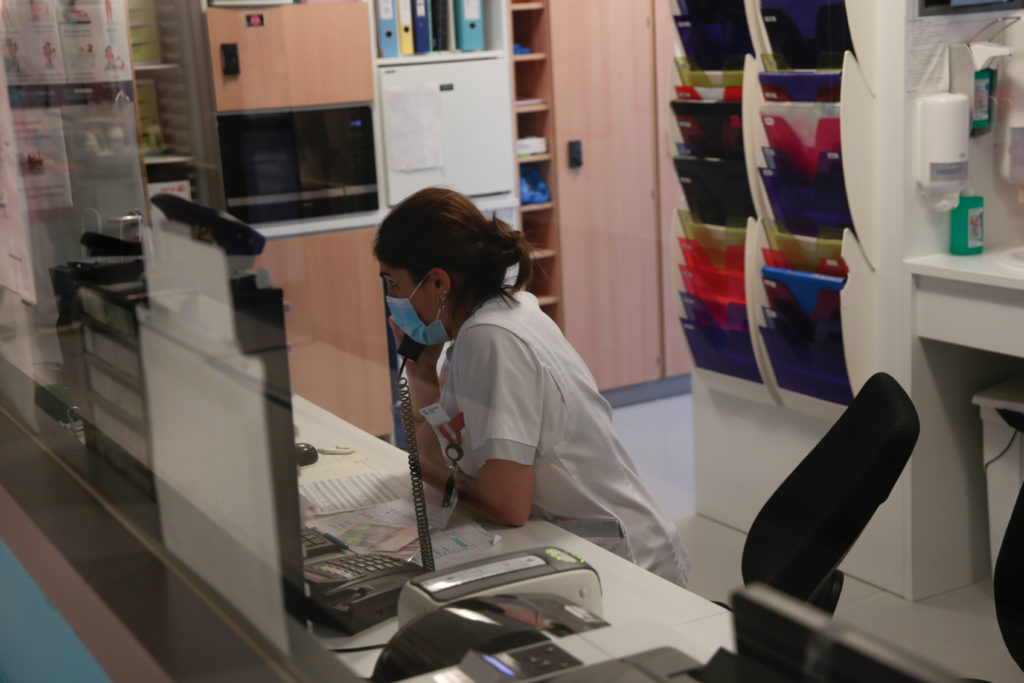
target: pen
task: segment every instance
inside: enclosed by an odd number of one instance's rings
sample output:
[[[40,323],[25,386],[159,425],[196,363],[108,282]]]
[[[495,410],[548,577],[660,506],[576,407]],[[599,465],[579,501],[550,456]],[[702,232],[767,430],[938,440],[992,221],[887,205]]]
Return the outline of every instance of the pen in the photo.
[[[325,532],[320,532],[325,538],[339,546],[345,550],[350,550],[350,546],[345,542],[338,538],[332,535]]]

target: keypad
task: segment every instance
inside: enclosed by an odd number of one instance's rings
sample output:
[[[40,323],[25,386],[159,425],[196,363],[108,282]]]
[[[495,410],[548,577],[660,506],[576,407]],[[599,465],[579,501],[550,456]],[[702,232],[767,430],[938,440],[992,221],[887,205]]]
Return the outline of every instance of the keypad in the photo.
[[[408,563],[387,556],[372,554],[360,555],[355,554],[319,563],[315,567],[316,572],[326,575],[332,575],[345,580],[352,580],[376,573],[388,573],[388,570],[406,568]]]

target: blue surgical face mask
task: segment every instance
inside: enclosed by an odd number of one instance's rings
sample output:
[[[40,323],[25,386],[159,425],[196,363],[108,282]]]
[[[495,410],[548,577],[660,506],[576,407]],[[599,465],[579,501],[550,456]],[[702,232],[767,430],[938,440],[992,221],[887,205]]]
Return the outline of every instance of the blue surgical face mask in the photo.
[[[395,323],[403,333],[415,341],[426,346],[432,346],[451,340],[440,320],[440,314],[444,309],[444,299],[442,298],[436,319],[428,325],[420,319],[411,302],[412,297],[427,278],[426,275],[408,297],[402,298],[387,296],[386,300],[391,315]]]

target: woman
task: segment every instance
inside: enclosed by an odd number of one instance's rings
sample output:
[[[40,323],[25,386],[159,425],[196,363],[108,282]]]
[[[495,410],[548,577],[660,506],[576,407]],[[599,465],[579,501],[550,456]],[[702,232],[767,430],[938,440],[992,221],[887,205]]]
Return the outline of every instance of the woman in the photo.
[[[399,339],[405,334],[426,347],[416,362],[406,365],[416,416],[421,465],[428,479],[444,482],[453,470],[450,458],[458,457],[456,481],[462,496],[488,518],[517,527],[532,516],[547,519],[594,542],[679,585],[685,585],[690,563],[674,528],[643,485],[631,460],[613,432],[610,407],[598,392],[590,371],[532,295],[522,291],[532,272],[527,239],[498,220],[487,220],[467,197],[450,190],[431,188],[415,193],[392,210],[379,228],[374,249],[387,287],[392,327]],[[444,341],[452,341],[441,378],[436,371]]]

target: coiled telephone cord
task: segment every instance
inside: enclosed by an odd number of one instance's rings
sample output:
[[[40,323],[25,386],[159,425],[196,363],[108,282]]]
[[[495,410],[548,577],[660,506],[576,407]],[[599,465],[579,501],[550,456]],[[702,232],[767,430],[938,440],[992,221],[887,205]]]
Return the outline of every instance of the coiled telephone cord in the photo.
[[[425,499],[421,465],[419,461],[418,447],[411,395],[408,379],[403,373],[405,364],[403,360],[397,383],[400,402],[401,420],[406,439],[414,509],[423,570],[429,572],[435,569],[428,517]]]

